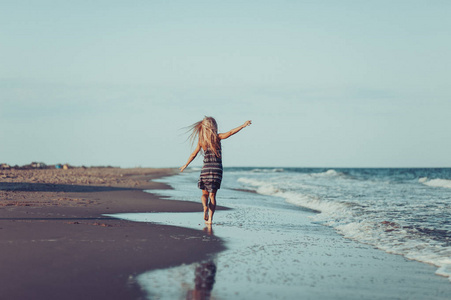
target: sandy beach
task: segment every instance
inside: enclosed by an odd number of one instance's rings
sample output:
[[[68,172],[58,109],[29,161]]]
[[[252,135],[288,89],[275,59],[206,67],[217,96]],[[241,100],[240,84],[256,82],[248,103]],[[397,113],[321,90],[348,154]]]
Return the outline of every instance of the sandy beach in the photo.
[[[164,169],[75,168],[67,170],[48,169],[36,170],[0,170],[0,240],[2,252],[0,259],[0,293],[2,299],[144,299],[144,293],[135,281],[134,276],[150,270],[169,267],[201,260],[209,254],[224,250],[224,245],[220,240],[201,231],[178,227],[132,222],[101,216],[105,214],[135,212],[196,212],[200,210],[199,204],[179,201],[165,201],[150,193],[144,193],[143,190],[170,188],[162,183],[156,183],[149,180],[175,174],[178,170]]]
[[[447,299],[451,289],[448,278],[435,275],[436,267],[384,252],[374,247],[346,239],[331,228],[312,221],[317,212],[307,209],[294,207],[286,202],[277,202],[277,198],[234,187],[232,183],[236,175],[230,171],[219,196],[219,203],[231,208],[218,207],[212,232],[206,229],[202,221],[198,190],[195,184],[198,172],[188,172],[179,177],[177,169],[162,169],[77,168],[66,170],[49,169],[35,170],[1,170],[0,175],[0,239],[2,254],[0,261],[1,299],[161,299],[187,298],[202,295],[217,299],[296,299],[300,297],[308,299]],[[198,289],[198,282],[204,282],[210,289]]]

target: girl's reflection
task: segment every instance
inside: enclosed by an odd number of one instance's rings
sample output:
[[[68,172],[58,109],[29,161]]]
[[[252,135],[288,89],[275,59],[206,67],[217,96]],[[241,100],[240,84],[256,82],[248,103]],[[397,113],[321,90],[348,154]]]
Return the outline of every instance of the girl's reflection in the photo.
[[[211,260],[204,261],[200,263],[196,266],[195,271],[194,290],[188,290],[186,299],[193,300],[204,300],[211,299],[211,295],[215,281],[216,269],[216,265],[213,259],[209,259]],[[209,235],[213,235],[213,231],[211,226],[203,228]]]

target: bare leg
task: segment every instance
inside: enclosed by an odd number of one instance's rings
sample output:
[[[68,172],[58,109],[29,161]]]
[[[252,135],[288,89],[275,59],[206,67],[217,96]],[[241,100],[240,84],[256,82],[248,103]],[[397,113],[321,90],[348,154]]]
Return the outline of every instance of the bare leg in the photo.
[[[208,206],[209,210],[209,214],[208,219],[206,222],[206,224],[212,224],[212,221],[216,206],[216,194],[217,190],[213,190],[213,191],[209,193],[209,197],[210,201]]]
[[[204,190],[202,190],[202,194],[201,198],[203,207],[204,216],[204,220],[207,221],[208,219],[208,198],[209,194],[208,191]]]

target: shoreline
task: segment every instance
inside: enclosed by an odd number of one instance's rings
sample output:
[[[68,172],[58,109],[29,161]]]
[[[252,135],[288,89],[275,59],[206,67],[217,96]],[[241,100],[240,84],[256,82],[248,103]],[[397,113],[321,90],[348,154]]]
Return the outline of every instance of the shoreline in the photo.
[[[232,188],[229,184],[227,193],[222,194],[221,203],[226,203],[232,210],[218,212],[215,216],[214,234],[227,242],[227,249],[207,261],[207,265],[214,265],[214,286],[205,292],[211,293],[214,298],[227,299],[231,298],[290,299],[298,297],[313,299],[447,299],[451,289],[448,279],[434,274],[436,268],[431,265],[409,259],[401,255],[394,255],[376,248],[374,246],[346,238],[331,227],[316,222],[311,219],[317,212],[302,209],[277,198],[254,193],[242,189]],[[150,294],[158,296],[175,295],[171,298],[179,298],[195,289],[194,282],[203,278],[197,278],[197,269],[203,267],[203,262],[161,270],[148,272],[139,276],[140,281]],[[160,213],[162,214],[123,214],[115,217],[142,222],[152,221],[161,224],[201,229],[196,214]],[[197,190],[192,184],[195,177],[187,174],[164,179],[175,189],[158,192],[169,197],[169,201],[176,199],[191,199]]]
[[[82,168],[65,170],[48,169],[38,170],[0,170],[0,240],[2,248],[0,279],[2,283],[0,291],[3,297],[10,299],[144,299],[145,295],[135,280],[135,276],[144,272],[202,260],[209,254],[219,252],[225,249],[224,243],[217,237],[211,236],[202,231],[172,226],[133,222],[102,216],[106,214],[144,212],[201,212],[200,203],[181,201],[169,201],[143,190],[170,189],[167,185],[148,180],[179,174],[176,169],[157,169]]]

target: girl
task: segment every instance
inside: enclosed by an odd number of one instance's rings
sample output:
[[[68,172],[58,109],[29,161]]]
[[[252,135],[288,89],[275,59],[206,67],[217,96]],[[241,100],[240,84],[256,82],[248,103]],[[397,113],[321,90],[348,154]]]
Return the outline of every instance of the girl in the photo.
[[[216,193],[220,186],[222,179],[223,168],[222,167],[221,140],[226,139],[235,134],[247,126],[251,125],[251,120],[247,121],[242,125],[225,133],[218,133],[217,124],[214,118],[210,117],[205,117],[204,119],[190,126],[190,131],[192,131],[190,138],[193,144],[197,137],[198,140],[196,148],[189,158],[187,163],[179,169],[181,172],[192,162],[202,148],[204,155],[203,166],[198,183],[198,187],[202,190],[202,194],[201,198],[203,207],[205,224],[211,225],[216,206]]]

